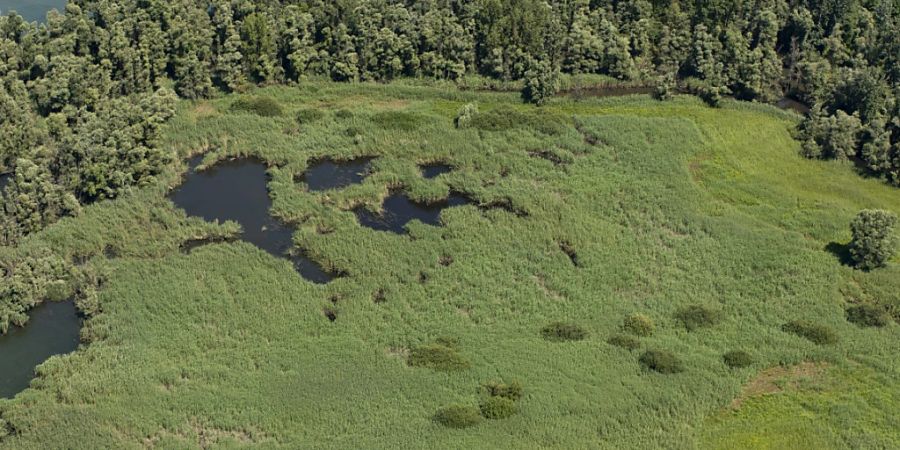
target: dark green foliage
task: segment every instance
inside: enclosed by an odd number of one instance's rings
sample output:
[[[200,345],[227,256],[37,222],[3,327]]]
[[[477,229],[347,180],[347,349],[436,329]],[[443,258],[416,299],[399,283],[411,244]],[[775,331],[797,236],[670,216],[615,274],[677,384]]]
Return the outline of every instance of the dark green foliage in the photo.
[[[295,118],[298,123],[302,125],[310,124],[322,119],[324,117],[324,113],[322,110],[313,108],[305,108],[297,111]]]
[[[542,328],[541,333],[544,338],[548,340],[558,342],[582,340],[586,338],[588,333],[583,328],[576,324],[561,322],[554,322]]]
[[[275,117],[283,114],[283,108],[277,100],[269,97],[263,97],[252,96],[248,97],[242,97],[235,101],[231,106],[231,111],[242,112],[247,112],[264,117]]]
[[[676,313],[675,317],[684,324],[688,331],[693,331],[700,328],[713,326],[721,320],[721,311],[704,305],[692,305],[682,309]]]
[[[433,418],[434,421],[446,427],[459,429],[471,427],[477,425],[482,419],[479,408],[473,406],[457,405],[450,405],[437,411]]]
[[[407,361],[408,365],[415,367],[423,367],[441,371],[448,371],[463,370],[470,367],[469,361],[462,357],[455,348],[439,343],[432,343],[416,347],[411,350]]]
[[[852,240],[849,245],[849,249],[851,257],[857,267],[864,270],[870,270],[883,267],[896,251],[897,241],[894,235],[894,228],[898,220],[896,214],[882,210],[862,210],[851,223]]]
[[[515,401],[509,398],[501,396],[492,396],[485,399],[480,405],[481,415],[487,419],[497,420],[498,419],[503,419],[513,416],[517,411]]]
[[[836,333],[830,327],[805,320],[795,320],[787,323],[782,326],[782,330],[799,336],[819,345],[831,345],[837,343],[839,339]]]
[[[483,387],[490,397],[503,397],[517,402],[524,394],[524,389],[521,383],[517,380],[514,380],[508,384],[504,383],[501,381],[492,381],[484,384]]]
[[[561,133],[565,126],[560,120],[558,116],[543,116],[540,112],[530,113],[521,112],[515,109],[504,107],[481,113],[475,113],[470,122],[472,127],[487,131],[503,131],[518,128],[538,131],[545,134],[554,135]]]
[[[610,345],[616,346],[630,351],[636,350],[642,346],[639,340],[631,336],[625,335],[612,335],[607,341]]]
[[[522,98],[527,102],[540,106],[546,103],[559,89],[559,69],[544,61],[532,63],[532,68],[527,71],[524,76],[524,86],[522,92]]]
[[[347,109],[340,109],[335,112],[335,117],[342,120],[346,120],[351,118],[354,116],[353,112]]]
[[[390,111],[386,111],[375,114],[371,119],[379,128],[406,131],[413,131],[419,128],[425,121],[421,115],[406,112]]]
[[[850,307],[846,310],[847,320],[857,325],[864,327],[883,327],[889,324],[890,320],[890,316],[887,310],[881,306],[869,304],[863,304]]]
[[[754,361],[752,356],[748,353],[744,351],[740,350],[735,350],[727,352],[723,355],[723,359],[726,365],[732,368],[742,368],[750,366]]]
[[[664,374],[672,374],[682,372],[684,369],[680,360],[671,352],[659,350],[648,350],[639,357],[639,362],[645,369],[655,371]]]
[[[635,335],[644,337],[652,335],[655,329],[655,326],[651,318],[639,313],[635,313],[628,316],[624,319],[622,327],[624,331]]]

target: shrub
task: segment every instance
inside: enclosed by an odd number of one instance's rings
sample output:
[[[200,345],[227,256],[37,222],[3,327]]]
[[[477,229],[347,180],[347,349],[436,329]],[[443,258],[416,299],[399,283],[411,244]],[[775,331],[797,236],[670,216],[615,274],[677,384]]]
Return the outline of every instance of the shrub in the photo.
[[[514,401],[508,398],[500,396],[493,396],[484,400],[480,405],[481,415],[488,419],[504,419],[510,417],[516,413],[516,406]]]
[[[575,324],[560,322],[554,322],[542,328],[541,333],[545,339],[558,342],[584,340],[587,336],[587,332],[579,326]]]
[[[721,312],[706,306],[700,305],[692,305],[682,309],[676,314],[676,318],[684,324],[688,331],[693,331],[699,328],[704,327],[712,326],[718,323],[721,319]]]
[[[344,119],[344,120],[352,118],[353,116],[354,115],[352,111],[345,109],[341,109],[335,112],[335,116],[339,119]]]
[[[283,114],[282,106],[274,99],[267,97],[242,97],[235,101],[231,106],[232,111],[252,113],[264,117],[272,117],[279,116]]]
[[[633,337],[625,335],[615,335],[610,337],[606,342],[612,345],[631,351],[638,349],[641,345],[639,340]]]
[[[324,117],[324,113],[321,110],[313,108],[306,108],[298,111],[295,118],[297,122],[302,125],[305,124],[309,124],[320,120]]]
[[[555,115],[550,114],[530,113],[524,113],[507,106],[481,113],[475,113],[470,122],[470,126],[487,131],[503,131],[518,128],[523,128],[537,131],[544,134],[551,135],[558,135],[565,129],[565,125],[561,118]]]
[[[451,405],[438,410],[434,416],[434,421],[447,427],[460,429],[470,427],[478,424],[482,419],[479,409],[473,406],[455,405]]]
[[[409,366],[418,367],[424,367],[444,371],[463,370],[469,368],[470,363],[458,353],[456,349],[437,343],[433,343],[417,347],[412,349],[407,362]]]
[[[423,122],[422,116],[406,112],[390,111],[376,113],[372,118],[372,121],[381,128],[405,131],[413,131],[419,128]]]
[[[883,267],[895,252],[895,244],[893,234],[893,228],[897,223],[897,216],[890,212],[882,210],[862,210],[851,223],[852,239],[849,246],[851,257],[858,268],[868,270]]]
[[[645,337],[653,334],[655,326],[651,318],[639,313],[635,313],[626,317],[623,322],[623,329],[632,334]]]
[[[515,401],[519,400],[523,396],[524,392],[522,384],[517,380],[514,380],[508,384],[496,381],[492,381],[484,384],[483,387],[491,397],[503,397]]]
[[[666,374],[672,374],[684,371],[681,361],[675,355],[670,352],[658,350],[648,350],[639,357],[640,364],[647,369]]]
[[[738,350],[733,350],[735,351],[730,351],[724,354],[723,357],[725,364],[732,368],[742,368],[750,366],[753,362],[752,356],[748,353],[744,351]]]
[[[662,101],[670,100],[673,96],[676,88],[676,81],[674,73],[668,73],[659,77],[658,78],[655,86],[654,97],[659,100]]]
[[[531,64],[533,66],[524,74],[524,86],[522,92],[522,97],[524,101],[540,106],[546,103],[559,89],[559,68],[546,61],[536,61]]]
[[[867,327],[881,327],[885,326],[889,323],[890,317],[886,309],[877,305],[865,304],[849,307],[846,312],[848,321],[857,325]]]
[[[478,109],[477,104],[473,103],[468,103],[461,108],[457,114],[456,118],[454,119],[454,123],[457,128],[467,128],[470,126],[473,119],[478,113]]]
[[[796,320],[784,324],[782,328],[785,331],[807,339],[816,344],[821,345],[828,345],[838,343],[838,338],[835,332],[827,326],[817,324],[804,320]]]

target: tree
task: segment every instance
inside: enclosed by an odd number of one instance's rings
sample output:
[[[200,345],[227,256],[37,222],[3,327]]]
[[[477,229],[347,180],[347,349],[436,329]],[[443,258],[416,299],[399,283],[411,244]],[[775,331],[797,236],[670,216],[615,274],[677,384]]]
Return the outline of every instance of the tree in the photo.
[[[883,267],[895,252],[896,243],[893,234],[893,229],[898,220],[897,216],[890,212],[882,210],[862,210],[851,223],[852,239],[849,246],[851,256],[856,266],[863,270],[870,270]]]
[[[825,115],[821,109],[817,108],[798,126],[798,137],[802,144],[802,151],[805,156],[810,158],[833,159],[845,160],[856,155],[858,150],[859,134],[862,128],[862,124],[857,115],[849,115],[840,109],[835,115]]]
[[[548,61],[537,61],[532,63],[532,67],[525,74],[525,82],[522,94],[523,99],[527,102],[540,106],[544,104],[556,93],[559,88],[559,68],[551,65]]]
[[[5,215],[12,219],[11,223],[4,220],[6,227],[14,226],[17,230],[6,230],[3,234],[7,236],[25,235],[38,231],[48,224],[64,216],[77,214],[80,209],[80,205],[73,195],[54,182],[51,174],[44,165],[39,165],[26,158],[18,158],[16,162],[14,175],[4,194],[5,203],[4,208]]]

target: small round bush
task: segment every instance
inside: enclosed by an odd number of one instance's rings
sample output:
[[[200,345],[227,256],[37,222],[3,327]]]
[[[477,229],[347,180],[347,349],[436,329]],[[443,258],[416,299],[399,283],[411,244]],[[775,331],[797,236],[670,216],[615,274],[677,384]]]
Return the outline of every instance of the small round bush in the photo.
[[[682,322],[688,331],[693,331],[699,328],[712,326],[718,323],[721,319],[721,312],[710,307],[702,305],[692,305],[682,309],[676,314],[676,318]]]
[[[584,340],[587,336],[587,332],[578,325],[570,323],[558,322],[554,322],[542,328],[541,333],[545,339],[558,342]]]
[[[492,381],[484,384],[484,387],[488,394],[493,397],[503,397],[515,401],[519,400],[524,395],[524,389],[521,383],[517,380],[514,380],[508,384],[496,381]]]
[[[846,312],[848,321],[857,325],[864,327],[884,327],[889,323],[890,317],[886,309],[877,305],[865,304],[849,307]]]
[[[302,125],[312,123],[318,121],[325,115],[321,110],[313,108],[306,108],[298,111],[295,118],[298,123]]]
[[[469,368],[470,364],[465,358],[458,354],[457,350],[437,343],[433,343],[417,347],[412,349],[407,362],[409,366],[430,368],[436,370],[446,371],[461,370]]]
[[[353,112],[349,110],[345,109],[341,109],[335,112],[335,116],[339,119],[349,119],[353,117]]]
[[[613,335],[606,341],[611,345],[615,346],[631,351],[638,349],[641,345],[639,340],[631,336],[625,335]]]
[[[856,266],[863,270],[870,270],[885,266],[887,262],[896,251],[896,240],[893,235],[893,230],[898,221],[897,216],[891,212],[882,210],[862,210],[851,223],[852,239],[849,245],[850,254]]]
[[[470,125],[473,119],[478,113],[478,109],[477,104],[473,103],[467,103],[458,111],[457,115],[454,120],[455,126],[458,128],[468,128]]]
[[[681,372],[684,370],[681,362],[672,352],[657,350],[648,350],[639,357],[640,364],[647,369],[666,374],[672,374]]]
[[[623,322],[623,329],[628,332],[635,335],[644,337],[652,335],[655,329],[655,326],[651,318],[639,313],[635,313],[626,317]]]
[[[753,362],[752,356],[748,353],[744,351],[738,350],[733,350],[735,351],[730,351],[724,354],[723,357],[725,364],[732,368],[742,368],[750,366]]]
[[[479,409],[473,406],[457,405],[451,405],[437,411],[433,418],[435,422],[450,428],[465,428],[477,425],[482,419]]]
[[[514,401],[502,396],[493,396],[484,400],[480,405],[481,415],[488,419],[504,419],[516,414],[516,406]]]
[[[783,325],[782,329],[787,332],[797,335],[819,345],[830,345],[838,342],[838,336],[832,329],[824,325],[818,324],[805,320],[794,320]]]
[[[280,104],[274,99],[267,97],[242,97],[235,101],[231,106],[231,111],[248,112],[264,117],[273,117],[283,115],[283,110]]]

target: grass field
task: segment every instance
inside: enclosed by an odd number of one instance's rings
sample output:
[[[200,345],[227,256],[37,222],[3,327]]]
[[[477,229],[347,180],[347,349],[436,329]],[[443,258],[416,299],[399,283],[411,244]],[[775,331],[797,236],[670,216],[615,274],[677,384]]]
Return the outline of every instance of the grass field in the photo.
[[[91,342],[73,354],[48,360],[29,390],[0,404],[8,435],[0,443],[8,448],[161,448],[258,446],[293,448],[891,448],[900,447],[900,327],[862,328],[845,320],[845,309],[854,302],[880,302],[900,317],[900,260],[869,274],[842,265],[839,249],[850,240],[848,223],[860,209],[876,207],[900,212],[900,190],[856,174],[851,166],[803,159],[790,133],[798,117],[767,106],[729,102],[715,110],[688,96],[662,103],[643,96],[579,100],[557,98],[541,110],[521,104],[516,94],[465,92],[434,87],[309,83],[295,88],[265,88],[252,93],[277,99],[284,112],[267,118],[230,108],[236,97],[183,104],[168,128],[166,142],[182,158],[205,150],[205,164],[236,156],[254,156],[268,162],[274,214],[298,227],[293,241],[320,264],[347,275],[321,287],[306,281],[285,261],[243,242],[212,244],[183,255],[177,248],[183,240],[235,232],[232,224],[217,226],[184,216],[164,197],[186,166],[162,175],[157,183],[116,201],[96,204],[28,239],[21,247],[49,244],[60,256],[87,258],[87,266],[105,280],[99,292],[100,312],[89,319],[82,334]],[[361,228],[350,209],[362,205],[376,210],[393,187],[421,200],[444,198],[451,190],[465,193],[482,205],[503,203],[509,210],[468,205],[443,211],[441,228],[411,222],[407,236]],[[446,428],[432,419],[438,409],[453,404],[476,406],[486,398],[483,383],[519,380],[525,389],[514,416],[461,429]],[[373,173],[361,184],[336,191],[310,193],[293,179],[314,159],[376,156]],[[452,339],[469,368],[447,372],[408,365],[405,358],[422,345]],[[635,312],[652,319],[655,329],[633,351],[606,343]],[[782,330],[783,323],[800,318],[834,329],[839,341],[821,346]],[[647,349],[672,352],[684,369],[669,375],[643,369],[638,357]],[[558,321],[576,324],[587,333],[583,340],[558,342],[543,338],[541,328]],[[720,317],[714,324],[689,331],[676,317],[689,306],[704,306]],[[474,127],[456,130],[452,122],[459,108],[476,101],[480,112]],[[428,181],[420,176],[417,163],[447,161],[456,170]],[[728,368],[722,354],[743,349],[752,357],[748,367]]]

